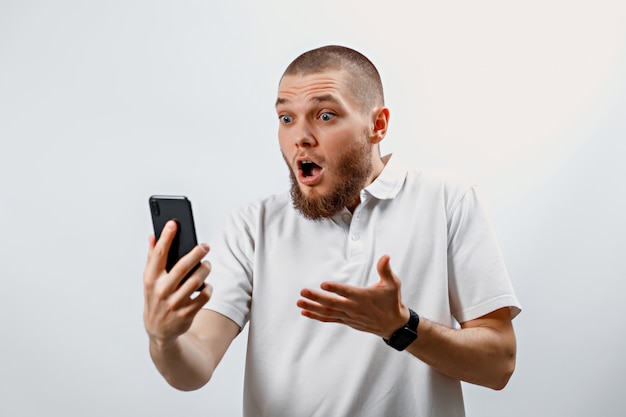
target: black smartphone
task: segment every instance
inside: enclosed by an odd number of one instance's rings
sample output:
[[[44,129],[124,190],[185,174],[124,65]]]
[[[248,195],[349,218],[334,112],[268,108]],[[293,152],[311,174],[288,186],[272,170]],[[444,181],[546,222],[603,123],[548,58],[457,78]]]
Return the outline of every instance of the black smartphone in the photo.
[[[169,220],[174,220],[177,224],[177,232],[169,250],[166,263],[166,271],[170,271],[173,266],[178,262],[178,260],[189,252],[197,245],[197,241],[194,220],[190,200],[184,196],[164,196],[154,195],[149,198],[149,202],[155,237],[158,240],[165,225]],[[183,279],[180,284],[181,284],[201,265],[198,262]],[[202,290],[205,285],[203,284],[197,291]]]

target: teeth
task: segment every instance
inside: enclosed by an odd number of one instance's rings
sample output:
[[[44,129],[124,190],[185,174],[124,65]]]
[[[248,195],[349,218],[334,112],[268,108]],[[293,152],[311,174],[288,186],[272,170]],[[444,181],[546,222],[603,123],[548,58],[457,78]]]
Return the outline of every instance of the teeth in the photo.
[[[301,164],[301,168],[302,170],[304,175],[308,177],[309,176],[311,175],[311,170],[314,164],[312,161],[302,161]]]

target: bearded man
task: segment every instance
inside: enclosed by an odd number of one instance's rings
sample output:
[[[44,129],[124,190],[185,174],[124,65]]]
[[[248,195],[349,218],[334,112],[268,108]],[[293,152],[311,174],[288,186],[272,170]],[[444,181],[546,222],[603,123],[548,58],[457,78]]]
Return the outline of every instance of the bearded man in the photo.
[[[182,277],[208,253],[208,245],[200,244],[167,273],[164,268],[168,249],[177,229],[174,221],[167,224],[158,242],[152,237],[144,276],[145,304],[144,320],[154,364],[171,385],[182,390],[193,390],[206,385],[230,344],[244,326],[249,325],[243,414],[250,417],[273,416],[464,416],[460,380],[502,390],[515,369],[516,343],[511,320],[521,311],[475,185],[408,169],[396,155],[381,156],[379,146],[389,126],[389,109],[385,107],[381,79],[374,65],[363,55],[346,47],[328,46],[305,52],[290,64],[280,81],[276,103],[279,144],[291,176],[291,191],[251,203],[234,212],[214,243],[211,263],[206,262],[181,286]],[[193,293],[209,276],[207,286],[195,297]]]

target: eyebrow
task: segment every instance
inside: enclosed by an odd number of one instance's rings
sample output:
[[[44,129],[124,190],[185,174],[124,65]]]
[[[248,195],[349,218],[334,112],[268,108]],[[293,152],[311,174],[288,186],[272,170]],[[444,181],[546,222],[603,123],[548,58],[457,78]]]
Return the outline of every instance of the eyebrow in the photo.
[[[339,100],[333,95],[331,94],[325,94],[323,95],[315,96],[311,98],[311,101],[314,101],[318,103],[325,102],[329,102],[337,104],[340,104]],[[276,106],[283,104],[289,103],[289,100],[285,98],[278,97],[276,101]]]

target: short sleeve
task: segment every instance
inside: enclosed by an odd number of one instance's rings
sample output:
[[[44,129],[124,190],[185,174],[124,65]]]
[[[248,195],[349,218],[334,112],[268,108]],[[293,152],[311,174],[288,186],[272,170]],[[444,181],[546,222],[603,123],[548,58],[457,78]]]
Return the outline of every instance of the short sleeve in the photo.
[[[452,314],[459,323],[475,319],[501,308],[509,306],[512,319],[522,310],[515,294],[490,222],[476,186],[472,186],[454,202],[448,215],[448,273],[450,301]]]
[[[229,318],[243,328],[249,319],[253,281],[254,241],[254,231],[253,222],[241,211],[234,211],[225,225],[211,245],[211,253],[209,257],[211,264],[211,272],[208,279],[213,288],[213,292],[211,298],[204,307],[217,312]]]

